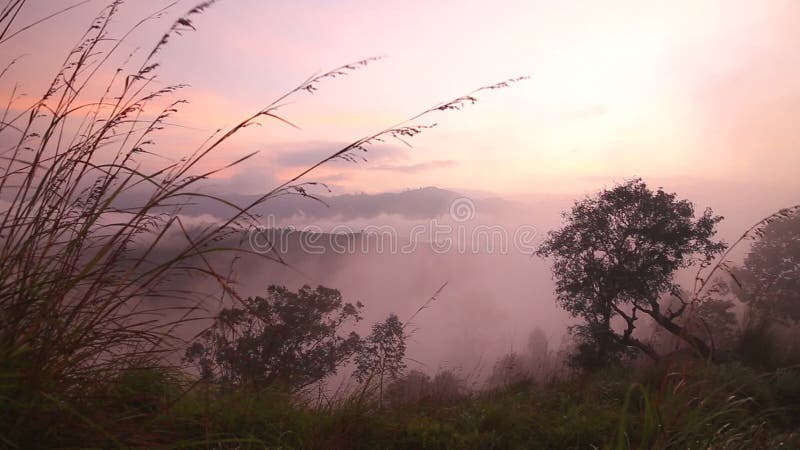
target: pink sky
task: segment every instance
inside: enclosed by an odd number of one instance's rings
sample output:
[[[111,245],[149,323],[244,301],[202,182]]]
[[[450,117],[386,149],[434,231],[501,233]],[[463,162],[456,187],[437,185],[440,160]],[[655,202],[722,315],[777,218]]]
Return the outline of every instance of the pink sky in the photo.
[[[480,103],[463,111],[429,118],[440,125],[413,140],[413,150],[398,145],[377,150],[366,164],[334,164],[315,175],[341,190],[374,192],[429,185],[516,194],[580,192],[636,175],[667,186],[672,179],[697,183],[738,182],[800,193],[800,133],[796,124],[800,108],[800,2],[786,0],[749,2],[697,1],[648,2],[456,1],[424,2],[223,0],[195,20],[198,31],[173,40],[161,56],[161,82],[191,84],[182,94],[192,101],[173,122],[205,131],[171,130],[163,138],[168,152],[198,144],[211,131],[244,118],[314,72],[370,56],[388,57],[346,77],[325,82],[314,95],[299,95],[283,114],[302,127],[301,132],[277,123],[247,130],[214,158],[216,164],[256,149],[262,152],[245,170],[256,176],[249,188],[266,188],[295,172],[317,155],[410,116],[438,102],[509,77],[531,75],[530,80],[483,96]],[[29,92],[38,95],[53,67],[105,1],[96,0],[16,38],[2,53],[2,60],[29,53],[0,85],[5,99],[16,80]],[[194,4],[182,1],[166,18],[141,30],[127,45],[125,53],[140,45],[148,50],[173,19]],[[119,29],[168,1],[140,0],[127,2],[117,23]],[[71,4],[74,0],[30,0],[20,24]]]

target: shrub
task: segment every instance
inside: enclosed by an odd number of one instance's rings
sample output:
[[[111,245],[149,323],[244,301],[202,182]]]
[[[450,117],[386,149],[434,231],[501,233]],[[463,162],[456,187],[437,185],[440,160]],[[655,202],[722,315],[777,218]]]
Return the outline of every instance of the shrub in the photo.
[[[766,370],[774,369],[779,363],[779,353],[775,335],[769,324],[765,322],[751,323],[743,329],[740,334],[737,341],[735,354],[737,358],[746,364],[757,369]]]
[[[186,360],[197,365],[203,378],[227,386],[245,386],[261,388],[280,384],[293,390],[301,389],[334,373],[356,352],[361,344],[361,338],[354,332],[341,335],[341,330],[347,323],[360,321],[359,312],[363,305],[344,302],[339,291],[321,286],[314,289],[304,285],[296,294],[281,286],[268,287],[266,297],[249,298],[242,302],[242,306],[226,308],[220,312],[218,320],[186,350]]]

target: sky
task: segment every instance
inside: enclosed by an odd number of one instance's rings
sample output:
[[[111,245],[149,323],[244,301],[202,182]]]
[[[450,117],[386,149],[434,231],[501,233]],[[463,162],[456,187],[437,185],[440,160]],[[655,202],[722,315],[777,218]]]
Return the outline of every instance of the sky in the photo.
[[[173,39],[159,57],[159,84],[184,83],[191,85],[178,94],[190,100],[172,120],[177,124],[161,134],[162,153],[175,154],[195,147],[217,128],[233,125],[315,73],[368,57],[385,57],[354,73],[319,84],[319,92],[295,96],[279,113],[301,129],[272,121],[245,130],[205,163],[217,166],[254,150],[260,153],[247,164],[219,174],[219,184],[243,191],[265,190],[349,142],[401,121],[436,104],[511,77],[531,77],[505,89],[481,93],[478,103],[463,110],[435,114],[414,123],[438,125],[411,140],[412,148],[390,140],[366,154],[366,163],[336,162],[314,173],[311,179],[329,183],[336,192],[379,192],[434,185],[448,188],[513,195],[583,193],[635,176],[665,186],[737,184],[752,189],[800,193],[800,136],[795,123],[800,106],[800,2],[779,0],[751,2],[711,1],[450,1],[428,2],[222,0],[193,20],[197,30]],[[92,0],[16,37],[2,48],[2,60],[25,55],[0,82],[2,97],[7,101],[15,82],[35,98],[67,51],[105,1]],[[144,26],[124,43],[122,54],[142,58],[172,21],[194,5],[182,0],[158,20]],[[141,0],[125,2],[111,32],[121,35],[129,24],[170,3],[165,1]],[[72,4],[73,0],[29,0],[17,23],[27,23]],[[105,73],[109,77],[116,67],[109,64]]]

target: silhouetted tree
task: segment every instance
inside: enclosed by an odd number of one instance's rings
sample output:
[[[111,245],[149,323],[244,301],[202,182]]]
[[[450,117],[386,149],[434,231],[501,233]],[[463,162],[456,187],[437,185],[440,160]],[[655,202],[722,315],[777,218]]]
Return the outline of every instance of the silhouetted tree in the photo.
[[[528,359],[528,363],[530,374],[538,379],[543,379],[546,375],[546,371],[551,363],[551,356],[549,348],[549,343],[546,335],[541,328],[537,327],[531,331],[528,337],[526,358]]]
[[[418,370],[412,370],[397,378],[387,385],[385,394],[387,402],[392,406],[405,406],[428,402],[441,403],[451,402],[463,397],[468,391],[463,379],[450,369],[442,369],[433,378]]]
[[[754,243],[741,268],[732,270],[736,282],[735,289],[738,297],[750,307],[752,313],[761,321],[776,320],[793,323],[800,322],[800,212],[794,211],[783,215],[777,215],[758,231],[759,239]]]
[[[391,406],[404,406],[416,404],[431,396],[431,378],[426,374],[418,370],[412,370],[392,381],[386,388],[386,399]]]
[[[718,351],[714,356],[722,356],[733,350],[739,332],[738,327],[738,322],[735,312],[735,303],[729,297],[730,291],[727,283],[721,279],[717,279],[710,290],[694,298],[691,312],[683,315],[675,321],[682,326],[691,334],[703,337],[710,345],[713,351]],[[662,309],[679,309],[682,305],[678,297],[667,295],[661,301]],[[660,347],[660,350],[675,351],[675,336],[667,341],[663,340],[655,347]],[[689,298],[692,294],[681,290],[679,298]],[[653,323],[654,327],[659,327],[658,323]]]
[[[247,298],[242,306],[223,309],[214,325],[207,330],[187,349],[185,359],[197,365],[203,378],[226,385],[248,385],[258,387],[278,385],[292,389],[301,389],[330,375],[349,360],[359,347],[361,339],[356,333],[340,334],[340,330],[347,322],[360,320],[359,312],[363,305],[344,302],[339,291],[321,286],[313,289],[305,285],[296,293],[281,286],[268,287],[267,297]]]
[[[569,367],[592,372],[608,366],[618,365],[624,359],[631,356],[634,352],[632,347],[623,342],[604,321],[592,320],[587,323],[576,325],[570,328],[575,346],[567,356],[566,361]],[[652,356],[657,352],[648,344],[642,344],[647,346],[647,353]]]
[[[540,360],[547,357],[549,345],[547,337],[544,331],[540,327],[535,327],[530,333],[528,337],[527,348],[529,356],[534,360]]]
[[[708,209],[696,219],[693,204],[661,189],[652,190],[640,179],[634,179],[575,203],[571,210],[562,214],[567,223],[559,230],[551,231],[536,253],[540,256],[552,257],[558,304],[576,317],[581,317],[585,323],[578,329],[585,352],[593,352],[598,362],[614,361],[632,346],[653,358],[659,358],[652,346],[633,337],[637,319],[643,314],[648,315],[663,328],[686,341],[704,355],[710,355],[710,349],[704,341],[688,333],[678,321],[693,301],[682,297],[673,278],[677,270],[699,263],[707,264],[726,248],[725,243],[712,241],[717,223],[723,219]],[[662,310],[659,300],[663,294],[672,294],[681,305],[675,309]],[[620,334],[612,328],[612,319],[622,319],[625,328]]]
[[[731,350],[735,343],[737,336],[737,320],[734,311],[734,302],[726,299],[710,298],[699,303],[695,309],[693,317],[709,335],[715,350],[720,349]]]
[[[430,396],[432,400],[438,403],[455,401],[464,396],[467,392],[467,388],[462,378],[457,375],[454,371],[448,369],[444,369],[437,372],[431,383],[431,391]]]
[[[376,376],[377,378],[379,393],[379,405],[382,405],[384,386],[387,377],[392,380],[396,379],[405,369],[406,336],[403,324],[395,314],[390,314],[385,321],[374,324],[370,335],[361,342],[355,358],[356,366],[355,377],[361,383],[365,383],[365,390]]]
[[[490,376],[488,381],[491,388],[504,388],[527,380],[531,378],[526,362],[521,356],[514,352],[511,352],[504,355],[495,362]]]

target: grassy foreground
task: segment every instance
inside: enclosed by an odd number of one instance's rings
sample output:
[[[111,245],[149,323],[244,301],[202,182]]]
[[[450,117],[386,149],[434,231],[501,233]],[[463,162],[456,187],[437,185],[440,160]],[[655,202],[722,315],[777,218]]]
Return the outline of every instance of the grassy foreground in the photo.
[[[5,445],[20,448],[171,448],[394,449],[617,448],[798,448],[800,444],[800,379],[797,368],[760,373],[738,364],[674,368],[614,369],[588,376],[546,383],[522,382],[496,390],[465,394],[457,398],[424,398],[412,404],[379,408],[374,401],[347,399],[326,408],[308,408],[277,391],[215,390],[197,383],[186,391],[187,377],[160,369],[138,369],[85,393],[81,401],[68,404],[53,398],[39,398],[24,409],[39,420],[3,416]]]

